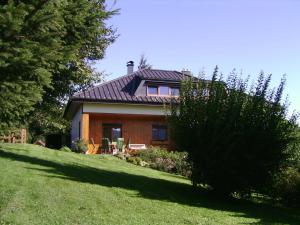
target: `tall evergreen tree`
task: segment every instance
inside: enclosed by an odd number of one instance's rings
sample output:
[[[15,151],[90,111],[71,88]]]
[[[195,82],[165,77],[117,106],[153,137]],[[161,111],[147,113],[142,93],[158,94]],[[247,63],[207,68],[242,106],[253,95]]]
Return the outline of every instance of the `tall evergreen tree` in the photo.
[[[92,62],[103,58],[106,47],[114,41],[116,37],[114,29],[105,23],[107,19],[114,15],[117,11],[106,10],[105,0],[24,0],[9,0],[0,2],[0,102],[1,106],[0,115],[0,127],[3,128],[15,125],[25,120],[28,113],[33,111],[35,116],[31,115],[28,119],[37,119],[41,123],[48,124],[52,121],[49,117],[53,111],[53,118],[58,117],[57,112],[61,112],[63,102],[71,94],[99,80],[99,75],[94,72],[91,65]]]

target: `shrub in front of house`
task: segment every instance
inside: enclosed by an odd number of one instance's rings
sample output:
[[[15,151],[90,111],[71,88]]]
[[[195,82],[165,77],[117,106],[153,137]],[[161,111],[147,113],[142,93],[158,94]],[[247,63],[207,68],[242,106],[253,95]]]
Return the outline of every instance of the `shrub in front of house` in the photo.
[[[139,155],[141,150],[130,150],[130,149],[126,151],[128,155],[133,156],[138,156]]]
[[[118,152],[118,153],[114,155],[116,157],[122,160],[127,160],[125,159],[131,155],[127,154],[126,154],[122,152]]]
[[[141,165],[142,163],[142,159],[140,157],[134,156],[130,156],[126,158],[126,161],[135,165]]]
[[[139,151],[138,155],[141,159],[143,161],[147,162],[151,168],[166,172],[178,174],[189,177],[191,172],[190,173],[191,169],[189,162],[188,161],[188,156],[186,152],[177,152],[169,151],[165,149],[158,147],[152,147],[146,150]]]
[[[73,152],[80,153],[86,153],[86,152],[88,149],[88,147],[85,141],[81,139],[79,139],[75,141],[74,142],[73,149],[72,147]]]

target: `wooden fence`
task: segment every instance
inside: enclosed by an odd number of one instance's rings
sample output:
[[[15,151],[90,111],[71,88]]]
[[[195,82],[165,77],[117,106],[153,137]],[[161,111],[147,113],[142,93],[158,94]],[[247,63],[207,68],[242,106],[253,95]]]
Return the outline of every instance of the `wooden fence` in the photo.
[[[27,141],[27,130],[25,129],[20,129],[19,132],[11,132],[9,135],[5,136],[0,136],[0,142],[13,143],[26,143]]]

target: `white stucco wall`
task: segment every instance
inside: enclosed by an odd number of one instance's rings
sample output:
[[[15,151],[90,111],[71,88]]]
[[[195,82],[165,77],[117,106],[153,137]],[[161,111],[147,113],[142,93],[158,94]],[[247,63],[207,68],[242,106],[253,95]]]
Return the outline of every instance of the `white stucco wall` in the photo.
[[[103,103],[99,104],[100,103],[84,103],[83,106],[83,113],[103,113],[120,114],[124,114],[145,115],[166,115],[166,109],[161,105],[140,105],[134,104],[118,104],[106,103],[108,104]]]
[[[81,122],[82,116],[82,107],[79,107],[78,111],[75,114],[72,120],[71,129],[71,143],[73,146],[73,141],[74,141],[80,138],[79,129],[79,122]]]

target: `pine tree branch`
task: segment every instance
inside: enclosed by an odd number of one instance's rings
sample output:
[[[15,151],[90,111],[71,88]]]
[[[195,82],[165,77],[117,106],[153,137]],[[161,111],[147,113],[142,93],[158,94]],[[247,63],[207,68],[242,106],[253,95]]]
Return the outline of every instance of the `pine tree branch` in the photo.
[[[24,19],[24,24],[29,20],[41,9],[43,9],[41,8],[51,0],[43,0],[39,2],[32,12],[27,15]],[[19,35],[22,34],[27,28],[26,26],[22,26],[24,27],[19,31],[21,32],[17,32],[20,34],[17,34],[14,32],[7,36],[5,36],[5,39],[10,40],[14,39],[17,40],[21,38],[24,38],[24,35]]]
[[[45,4],[49,2],[49,0],[43,0],[41,1],[40,1],[32,12],[25,17],[24,22],[24,23],[31,19],[35,14],[36,16],[36,14]]]

